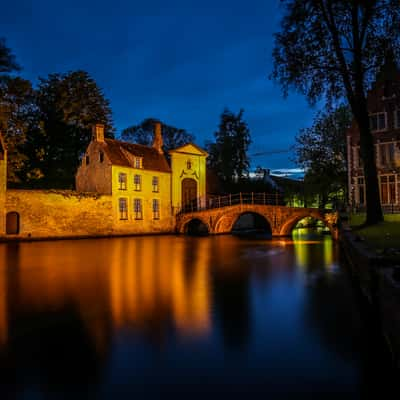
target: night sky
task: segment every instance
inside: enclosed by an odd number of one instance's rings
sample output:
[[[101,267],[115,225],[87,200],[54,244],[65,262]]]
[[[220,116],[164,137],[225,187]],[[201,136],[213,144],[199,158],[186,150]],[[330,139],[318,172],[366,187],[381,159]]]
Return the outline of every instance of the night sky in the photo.
[[[316,111],[310,108],[302,96],[292,92],[288,99],[284,99],[280,88],[268,79],[272,66],[273,33],[279,30],[280,15],[279,0],[255,1],[201,1],[197,7],[190,1],[140,1],[71,0],[64,2],[45,0],[29,1],[19,0],[2,3],[0,17],[0,37],[4,37],[23,68],[20,75],[35,82],[50,73],[81,69],[88,71],[110,100],[117,132],[148,117],[158,118],[171,125],[188,130],[196,136],[196,142],[202,147],[206,139],[212,139],[219,122],[219,117],[225,106],[236,112],[243,107],[245,111],[244,118],[249,123],[253,141],[249,155],[259,152],[290,149],[294,142],[294,137],[300,128],[309,126]],[[252,167],[259,165],[273,169],[293,168],[290,152],[272,155],[251,157]]]

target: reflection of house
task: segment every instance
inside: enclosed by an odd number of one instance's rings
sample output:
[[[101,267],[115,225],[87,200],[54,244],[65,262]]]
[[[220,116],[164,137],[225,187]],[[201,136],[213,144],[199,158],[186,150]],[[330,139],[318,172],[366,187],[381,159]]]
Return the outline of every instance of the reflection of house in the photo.
[[[388,61],[378,76],[375,84],[367,96],[370,126],[374,140],[377,170],[379,179],[381,203],[384,209],[390,209],[394,206],[398,206],[399,202],[400,178],[400,72],[393,61]],[[363,207],[366,201],[364,175],[360,153],[360,138],[358,128],[354,120],[352,125],[347,134],[348,183],[350,204]]]
[[[155,125],[153,146],[138,145],[105,138],[103,125],[96,125],[93,130],[93,136],[76,175],[76,191],[10,190],[6,189],[6,160],[7,154],[4,143],[0,140],[0,211],[0,236],[37,238],[43,237],[97,236],[142,233],[173,232],[175,227],[175,215],[183,206],[200,207],[205,205],[206,185],[206,161],[207,153],[195,145],[190,143],[171,151],[171,165],[168,164],[162,149],[163,142],[160,123]]]

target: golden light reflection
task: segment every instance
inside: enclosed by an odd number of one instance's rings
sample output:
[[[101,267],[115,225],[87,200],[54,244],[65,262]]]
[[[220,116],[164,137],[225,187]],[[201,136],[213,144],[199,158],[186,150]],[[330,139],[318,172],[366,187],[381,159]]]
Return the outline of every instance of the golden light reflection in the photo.
[[[0,246],[0,343],[0,347],[4,346],[7,342],[8,338],[8,322],[7,301],[7,295],[6,268],[5,262],[2,262],[1,260],[5,260],[5,246]]]
[[[74,241],[73,245],[61,241],[57,242],[25,243],[16,249],[12,256],[13,262],[12,268],[7,267],[4,247],[0,247],[0,345],[6,341],[10,327],[7,325],[10,303],[16,312],[29,313],[63,312],[66,306],[75,311],[93,340],[98,351],[104,351],[110,337],[110,329],[133,328],[148,334],[168,329],[173,324],[183,336],[198,337],[208,333],[211,328],[210,311],[211,307],[209,273],[209,250],[210,241],[206,238],[192,243],[185,239],[179,240],[162,237],[139,237],[110,240]]]
[[[316,261],[326,269],[330,269],[333,264],[333,242],[331,237],[322,236],[320,240],[308,240],[296,239],[293,241],[295,253],[297,264],[301,269],[307,269],[311,265],[316,264],[312,262],[311,258],[316,258],[318,257],[322,259]],[[319,245],[321,246],[303,246],[306,244]]]
[[[185,335],[203,335],[210,330],[210,291],[208,276],[209,240],[199,240],[195,247],[187,248],[185,241],[175,241],[159,240],[152,238],[138,238],[123,249],[119,246],[114,248],[110,271],[111,307],[114,324],[118,327],[129,325],[140,327],[144,327],[162,322],[166,317],[172,319],[178,331]]]
[[[331,238],[325,238],[323,246],[324,247],[323,251],[324,255],[324,264],[325,268],[331,269],[333,266],[333,240],[332,242]]]

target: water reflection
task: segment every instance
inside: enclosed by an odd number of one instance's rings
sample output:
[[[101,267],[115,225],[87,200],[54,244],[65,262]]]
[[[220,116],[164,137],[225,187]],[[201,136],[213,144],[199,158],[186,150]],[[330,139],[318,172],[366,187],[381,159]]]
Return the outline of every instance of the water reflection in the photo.
[[[139,238],[135,240],[118,241],[112,249],[111,265],[108,270],[110,286],[111,307],[113,323],[116,328],[131,326],[140,329],[152,331],[157,327],[162,328],[162,321],[171,320],[181,335],[204,335],[210,330],[210,290],[207,275],[210,240],[197,240],[190,248],[185,240],[166,241],[159,238]]]
[[[363,355],[369,350],[357,339],[365,334],[355,299],[338,260],[338,249],[328,236],[304,236],[300,230],[294,240],[253,241],[226,236],[197,238],[177,237],[143,237],[100,240],[64,241],[0,245],[0,386],[0,394],[28,393],[33,394],[74,392],[74,396],[108,398],[121,386],[129,398],[143,390],[147,397],[159,397],[162,391],[171,391],[175,385],[189,394],[199,390],[211,394],[219,391],[260,390],[265,394],[281,393],[283,398],[298,398],[298,393],[325,393],[332,389],[353,395],[358,392],[360,379],[366,387],[371,368],[364,368]],[[207,384],[200,383],[199,375]]]

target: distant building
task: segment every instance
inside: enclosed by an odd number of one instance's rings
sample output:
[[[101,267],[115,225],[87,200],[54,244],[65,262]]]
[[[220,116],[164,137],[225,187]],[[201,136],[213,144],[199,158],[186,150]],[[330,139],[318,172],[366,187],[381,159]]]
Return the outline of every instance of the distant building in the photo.
[[[379,74],[373,87],[368,93],[367,97],[370,127],[373,135],[380,191],[380,198],[383,209],[387,211],[399,207],[400,194],[400,72],[393,60],[389,59]],[[365,182],[360,153],[360,134],[355,120],[347,133],[348,192],[350,205],[360,208],[364,208],[366,201]]]

